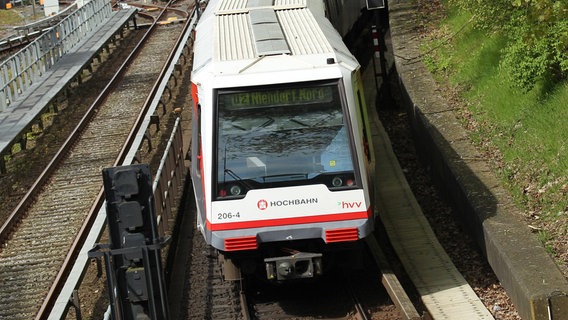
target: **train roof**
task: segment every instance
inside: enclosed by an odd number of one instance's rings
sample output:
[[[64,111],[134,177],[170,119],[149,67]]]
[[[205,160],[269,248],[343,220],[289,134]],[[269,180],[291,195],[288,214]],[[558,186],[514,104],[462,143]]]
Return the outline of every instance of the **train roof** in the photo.
[[[255,65],[256,70],[268,71],[278,69],[286,70],[292,68],[315,68],[329,64],[329,59],[334,58],[333,62],[343,63],[350,69],[358,68],[358,63],[343,43],[342,38],[325,16],[325,9],[323,1],[309,0],[211,0],[196,29],[197,36],[194,48],[194,70],[198,70],[208,64],[213,63],[211,73],[216,74],[239,74]],[[258,66],[263,58],[288,56],[276,65],[271,61],[272,66]]]

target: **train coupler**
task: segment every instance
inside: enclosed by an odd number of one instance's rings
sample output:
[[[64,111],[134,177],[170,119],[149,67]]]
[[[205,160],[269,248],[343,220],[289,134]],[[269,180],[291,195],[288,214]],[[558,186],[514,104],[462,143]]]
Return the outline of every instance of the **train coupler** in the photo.
[[[314,253],[298,252],[292,255],[287,256],[268,258],[264,259],[267,277],[270,280],[277,280],[279,281],[295,279],[312,278],[322,275],[322,253]]]

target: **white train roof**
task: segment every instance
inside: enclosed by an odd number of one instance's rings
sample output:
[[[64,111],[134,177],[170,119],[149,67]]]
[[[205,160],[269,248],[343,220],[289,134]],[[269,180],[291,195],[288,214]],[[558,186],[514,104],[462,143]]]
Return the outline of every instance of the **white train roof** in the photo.
[[[333,58],[335,62],[341,63],[349,69],[357,68],[358,64],[343,42],[340,35],[326,18],[323,1],[309,0],[211,0],[196,29],[197,36],[194,48],[194,73],[199,73],[200,68],[207,68],[210,73],[224,75],[298,69],[312,69],[328,65],[328,59]]]

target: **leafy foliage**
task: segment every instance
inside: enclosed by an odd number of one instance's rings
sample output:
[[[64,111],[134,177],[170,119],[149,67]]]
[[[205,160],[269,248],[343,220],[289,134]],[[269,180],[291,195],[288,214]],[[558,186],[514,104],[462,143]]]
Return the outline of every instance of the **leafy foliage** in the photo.
[[[560,0],[448,0],[460,8],[469,11],[475,15],[477,27],[491,31],[500,32],[508,37],[509,42],[502,53],[501,68],[507,71],[516,86],[526,91],[531,90],[539,80],[552,86],[568,79],[568,1]]]

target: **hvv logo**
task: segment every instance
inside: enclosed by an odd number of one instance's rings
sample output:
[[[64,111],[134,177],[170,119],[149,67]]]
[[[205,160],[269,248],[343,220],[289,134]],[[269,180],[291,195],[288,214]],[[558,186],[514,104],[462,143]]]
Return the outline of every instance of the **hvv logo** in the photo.
[[[345,201],[340,201],[342,202],[338,202],[338,204],[342,209],[346,209],[361,208],[362,206],[362,202],[360,201],[351,202]]]

